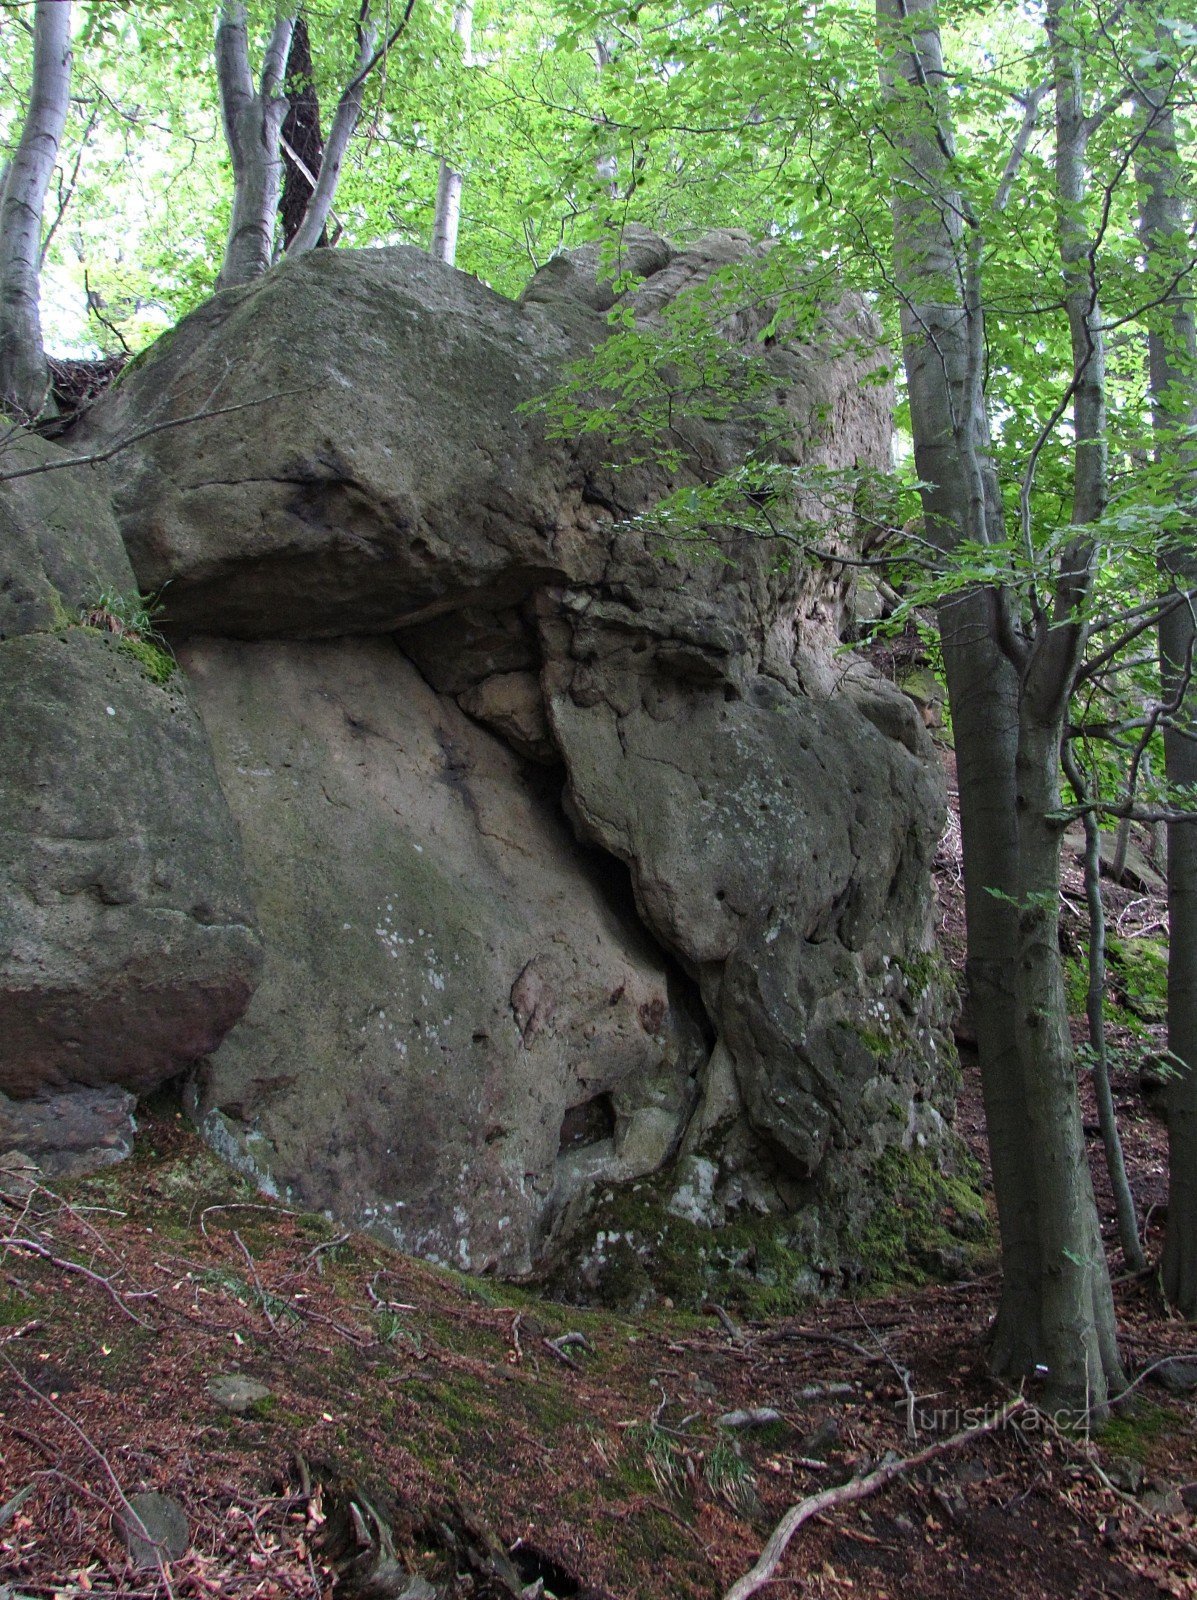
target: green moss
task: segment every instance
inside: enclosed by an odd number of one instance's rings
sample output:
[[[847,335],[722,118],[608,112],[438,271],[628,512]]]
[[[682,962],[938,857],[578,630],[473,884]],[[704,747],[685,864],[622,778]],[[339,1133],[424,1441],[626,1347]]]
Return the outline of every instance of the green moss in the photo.
[[[1154,1443],[1180,1426],[1177,1417],[1163,1407],[1142,1402],[1132,1411],[1124,1411],[1110,1418],[1099,1431],[1098,1438],[1103,1449],[1109,1453],[1128,1457],[1145,1463]]]
[[[18,1326],[31,1318],[33,1312],[34,1302],[17,1289],[0,1292],[0,1326]]]
[[[56,589],[52,589],[50,600],[52,615],[51,631],[61,632],[78,625],[78,616],[67,607],[60,592]]]
[[[117,648],[120,653],[132,659],[140,666],[143,676],[158,686],[165,686],[178,670],[178,664],[169,652],[149,639],[124,635],[117,640]]]
[[[1161,1023],[1166,1019],[1168,951],[1166,942],[1146,938],[1122,939],[1112,938],[1107,941],[1107,956],[1111,972],[1124,994],[1127,1008],[1144,1022]]]
[[[1166,1015],[1167,969],[1167,946],[1165,942],[1146,939],[1123,940],[1111,937],[1107,943],[1107,989],[1104,1009],[1107,1020],[1137,1038],[1150,1038],[1146,1024],[1162,1022]],[[1088,981],[1088,948],[1083,944],[1080,954],[1065,957],[1065,980],[1068,1009],[1071,1015],[1083,1016],[1086,1009]],[[1118,994],[1124,996],[1125,1004],[1119,1003]]]
[[[678,1181],[676,1172],[603,1194],[588,1218],[586,1235],[571,1246],[571,1262],[549,1285],[550,1292],[639,1312],[659,1296],[668,1296],[678,1310],[695,1310],[714,1299],[748,1317],[787,1315],[835,1290],[845,1277],[867,1290],[953,1275],[988,1260],[992,1247],[991,1225],[981,1191],[981,1174],[971,1164],[954,1173],[943,1172],[923,1151],[889,1147],[864,1174],[863,1185],[872,1203],[863,1220],[856,1200],[838,1207],[833,1194],[789,1217],[740,1211],[716,1228],[672,1213],[668,1203]],[[841,1237],[819,1217],[842,1215]],[[894,1118],[905,1123],[905,1109],[894,1105]]]
[[[594,1240],[588,1251],[582,1239],[571,1248],[571,1260],[582,1265],[568,1267],[549,1287],[567,1298],[598,1299],[606,1306],[639,1311],[657,1295],[669,1297],[681,1310],[697,1311],[705,1300],[717,1299],[751,1316],[789,1313],[817,1296],[835,1273],[834,1263],[825,1259],[809,1218],[789,1218],[742,1212],[717,1228],[674,1215],[667,1207],[677,1175],[666,1175],[605,1193],[588,1217],[587,1236]]]
[[[880,1062],[893,1053],[895,1048],[895,1041],[889,1036],[877,1030],[854,1024],[849,1024],[850,1030],[857,1037],[868,1052]]]
[[[127,380],[132,374],[146,365],[152,359],[165,353],[175,336],[178,328],[171,328],[166,330],[148,344],[131,356],[111,380],[109,387],[115,389]]]
[[[942,988],[947,996],[956,994],[956,983],[950,967],[938,951],[927,950],[894,961],[911,996],[916,1000],[933,987]]]
[[[889,1203],[877,1205],[854,1242],[863,1285],[872,1289],[897,1284],[926,1282],[954,1263],[963,1268],[987,1256],[992,1246],[992,1229],[980,1191],[981,1174],[972,1162],[960,1176],[944,1173],[924,1152],[893,1147],[885,1151],[869,1171],[869,1183]]]

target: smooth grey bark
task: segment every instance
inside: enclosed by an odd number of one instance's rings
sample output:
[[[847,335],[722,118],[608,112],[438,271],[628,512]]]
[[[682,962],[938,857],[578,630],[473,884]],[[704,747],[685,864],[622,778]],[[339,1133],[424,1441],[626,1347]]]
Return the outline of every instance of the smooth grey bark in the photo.
[[[282,91],[297,5],[279,6],[266,48],[259,84],[255,84],[250,64],[247,7],[241,0],[223,0],[216,36],[216,63],[223,126],[233,168],[234,188],[232,212],[223,263],[216,284],[221,289],[253,281],[268,269],[275,257],[275,237],[282,172],[280,138],[289,103]]]
[[[1003,1287],[991,1361],[1005,1375],[1039,1372],[1056,1401],[1100,1416],[1112,1383],[1121,1382],[1110,1288],[1086,1156],[1058,942],[1060,763],[1064,719],[1084,636],[1073,618],[1091,580],[1093,563],[1081,543],[1065,557],[1051,613],[1037,613],[1033,635],[1024,637],[1008,595],[977,590],[941,607],[941,628],[956,744],[964,854],[969,967],[1003,1256]],[[895,278],[902,302],[902,332],[915,451],[928,533],[947,554],[966,538],[984,544],[1003,536],[1001,502],[991,461],[983,382],[984,348],[980,228],[957,184],[935,0],[877,0],[884,76],[895,112],[888,133],[903,166],[893,197]],[[1089,429],[1101,379],[1083,364],[1075,370],[1080,422]],[[1078,507],[1090,507],[1094,483],[1078,463]],[[1074,245],[1061,222],[1061,251]]]
[[[432,254],[434,258],[450,265],[454,265],[460,221],[463,176],[442,158],[440,162],[432,239]],[[470,65],[473,11],[473,0],[462,0],[454,12],[454,31],[462,45],[464,64]]]
[[[1093,1061],[1093,1076],[1100,1131],[1114,1200],[1121,1248],[1129,1270],[1142,1271],[1147,1264],[1140,1238],[1135,1202],[1128,1178],[1113,1097],[1106,1040],[1104,1005],[1106,988],[1106,930],[1102,890],[1100,852],[1101,832],[1097,814],[1090,808],[1083,813],[1085,844],[1083,868],[1089,927],[1086,1003],[1086,1016]],[[1066,741],[1063,748],[1065,773],[1079,803],[1084,804],[1089,800],[1088,786],[1074,753]]]
[[[71,67],[70,25],[72,7],[68,0],[37,0],[34,13],[34,61],[28,105],[17,148],[7,169],[0,194],[0,405],[22,421],[32,421],[45,410],[49,396],[49,382],[40,321],[40,277],[43,212],[46,192],[56,161],[68,110]]]
[[[296,0],[277,5],[274,25],[266,48],[259,86],[255,87],[249,59],[247,7],[241,0],[223,0],[217,35],[217,69],[223,124],[234,172],[234,204],[224,262],[217,281],[218,289],[249,282],[263,274],[277,257],[276,225],[283,171],[282,130],[290,106],[285,91],[287,62],[299,8]],[[354,73],[340,95],[317,173],[308,173],[312,188],[307,208],[286,249],[297,256],[319,246],[325,232],[349,143],[360,117],[366,80],[409,24],[417,0],[408,0],[400,19],[381,46],[375,49],[377,29],[371,21],[368,0],[363,1],[357,32],[358,49]]]
[[[1171,80],[1155,87],[1145,73],[1139,96],[1145,122],[1137,172],[1141,183],[1141,236],[1148,273],[1161,303],[1148,319],[1150,385],[1157,460],[1175,462],[1178,492],[1197,481],[1197,450],[1179,436],[1183,428],[1197,429],[1197,322],[1188,268],[1191,249],[1186,233],[1185,174],[1178,151],[1169,94],[1176,89]],[[1162,1268],[1164,1294],[1187,1317],[1197,1316],[1197,824],[1170,821],[1167,830],[1167,874],[1169,919],[1168,1038],[1170,1053],[1180,1066],[1167,1091],[1170,1160],[1168,1214]],[[1197,708],[1190,685],[1196,631],[1191,604],[1170,610],[1159,627],[1163,693],[1166,703],[1180,697],[1179,711],[1165,722],[1165,775],[1170,786],[1197,788]],[[1165,574],[1182,589],[1197,585],[1197,528],[1188,528],[1164,558]]]
[[[949,599],[938,610],[956,749],[961,818],[967,930],[966,974],[976,1031],[1003,1260],[1002,1293],[991,1359],[998,1372],[1020,1374],[1034,1369],[1038,1359],[1037,1318],[1039,1279],[1032,1166],[1027,1138],[1023,1073],[1015,1036],[1016,867],[1015,782],[1018,683],[1016,673],[995,639],[993,595],[977,589]],[[895,265],[916,460],[928,536],[947,554],[965,538],[985,540],[988,505],[969,488],[977,476],[962,463],[987,455],[988,432],[965,297],[965,257],[961,209],[948,183],[949,155],[928,105],[902,112],[901,153],[925,182],[894,186]],[[885,82],[893,95],[935,94],[943,85],[943,58],[930,4],[919,8],[929,21],[917,34],[903,36],[901,0],[878,0]]]

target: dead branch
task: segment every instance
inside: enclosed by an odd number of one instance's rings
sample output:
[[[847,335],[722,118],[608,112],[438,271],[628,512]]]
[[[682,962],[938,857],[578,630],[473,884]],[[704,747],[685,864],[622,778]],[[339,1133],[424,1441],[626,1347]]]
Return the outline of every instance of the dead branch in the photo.
[[[274,400],[303,392],[297,388],[269,395],[253,400],[215,408],[204,409],[181,417],[163,420],[133,431],[106,448],[98,451],[43,462],[27,467],[0,472],[0,484],[50,472],[76,467],[102,464],[144,439],[181,426],[265,405]]]
[[[36,1255],[62,1270],[78,1274],[103,1287],[120,1310],[134,1322],[152,1331],[157,1331],[155,1325],[137,1315],[128,1305],[109,1278],[82,1265],[63,1258],[56,1257],[50,1250],[39,1242],[25,1237],[9,1237],[0,1242],[0,1248],[6,1251],[10,1248],[20,1248]],[[156,1291],[139,1291],[139,1297],[157,1299]]]
[[[770,1581],[793,1536],[804,1523],[828,1510],[867,1498],[932,1459],[966,1446],[979,1437],[998,1430],[1028,1404],[1022,1397],[1018,1397],[993,1416],[948,1438],[933,1442],[914,1454],[885,1464],[868,1474],[804,1499],[789,1509],[773,1531],[754,1567],[727,1590],[724,1600],[747,1600]]]
[[[716,1316],[730,1337],[737,1343],[742,1343],[745,1338],[744,1332],[734,1321],[723,1306],[714,1302],[707,1302],[702,1307],[703,1312]]]
[[[585,1336],[579,1332],[569,1332],[555,1338],[545,1337],[542,1342],[558,1360],[575,1371],[583,1371],[582,1365],[566,1352],[566,1346],[576,1346],[588,1349],[591,1348]]]
[[[783,1343],[790,1340],[824,1343],[848,1350],[873,1363],[888,1361],[888,1357],[873,1351],[856,1341],[838,1334],[814,1330],[783,1328],[761,1336],[751,1342],[763,1344]]]
[[[210,1238],[206,1226],[206,1218],[215,1212],[235,1210],[262,1210],[277,1215],[296,1216],[297,1212],[269,1204],[244,1202],[209,1205],[200,1213],[200,1224],[201,1232],[205,1238]]]
[[[261,1308],[272,1331],[277,1334],[279,1330],[278,1322],[270,1310],[267,1294],[259,1276],[254,1258],[238,1232],[234,1229],[233,1236],[244,1257],[256,1288]]]
[[[170,1600],[174,1598],[160,1544],[152,1536],[139,1515],[127,1498],[108,1458],[70,1414],[27,1380],[7,1355],[0,1350],[0,1359],[7,1367],[18,1385],[36,1400],[45,1406],[67,1425],[99,1463],[112,1486],[130,1528],[155,1550],[161,1581]]]

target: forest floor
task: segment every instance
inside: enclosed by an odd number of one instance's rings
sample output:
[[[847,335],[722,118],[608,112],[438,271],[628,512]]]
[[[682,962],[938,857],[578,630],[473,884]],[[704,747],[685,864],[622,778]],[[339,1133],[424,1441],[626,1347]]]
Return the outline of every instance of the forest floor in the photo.
[[[753,1565],[786,1507],[998,1414],[1012,1396],[988,1376],[983,1353],[998,1284],[995,1273],[870,1299],[832,1301],[791,1319],[739,1323],[719,1307],[703,1315],[659,1308],[633,1317],[570,1307],[403,1258],[371,1239],[263,1199],[211,1156],[168,1098],[146,1109],[134,1158],[103,1173],[51,1189],[26,1170],[0,1167],[0,1597],[169,1596],[176,1600],[431,1596],[415,1574],[449,1597],[719,1597]],[[907,1471],[870,1498],[815,1516],[800,1528],[763,1595],[909,1597],[1197,1596],[1197,1401],[1159,1385],[1157,1369],[1110,1425],[1091,1437],[1061,1430],[1030,1407],[975,1441]],[[1127,1065],[1114,1074],[1129,1163],[1151,1250],[1158,1257],[1167,1139],[1140,1094],[1136,1064],[1151,1038],[1128,1010],[1122,1032]],[[1117,1282],[1123,1354],[1136,1375],[1169,1354],[1197,1351],[1197,1330],[1165,1315],[1151,1277]],[[187,1517],[186,1551],[137,1568],[120,1533],[128,1498],[148,1490],[170,1497]],[[959,868],[950,828],[938,865],[942,935],[952,954],[961,944]],[[1124,935],[1153,930],[1161,907],[1151,893],[1112,889],[1111,918]],[[957,1126],[983,1163],[982,1119],[975,1071],[967,1062]],[[257,1397],[219,1392],[228,1376],[258,1380]],[[1094,1136],[1094,1178],[1108,1214],[1108,1193]]]

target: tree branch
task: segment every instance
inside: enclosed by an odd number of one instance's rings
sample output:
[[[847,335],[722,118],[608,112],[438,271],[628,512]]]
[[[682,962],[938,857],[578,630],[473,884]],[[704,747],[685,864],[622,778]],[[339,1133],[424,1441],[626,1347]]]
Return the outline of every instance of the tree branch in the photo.
[[[990,1418],[945,1439],[936,1441],[914,1454],[886,1464],[866,1475],[807,1498],[789,1509],[775,1528],[755,1565],[727,1591],[724,1600],[746,1600],[770,1581],[793,1536],[804,1523],[826,1511],[867,1498],[931,1460],[969,1445],[978,1438],[1002,1429],[1028,1403],[1019,1396]]]

